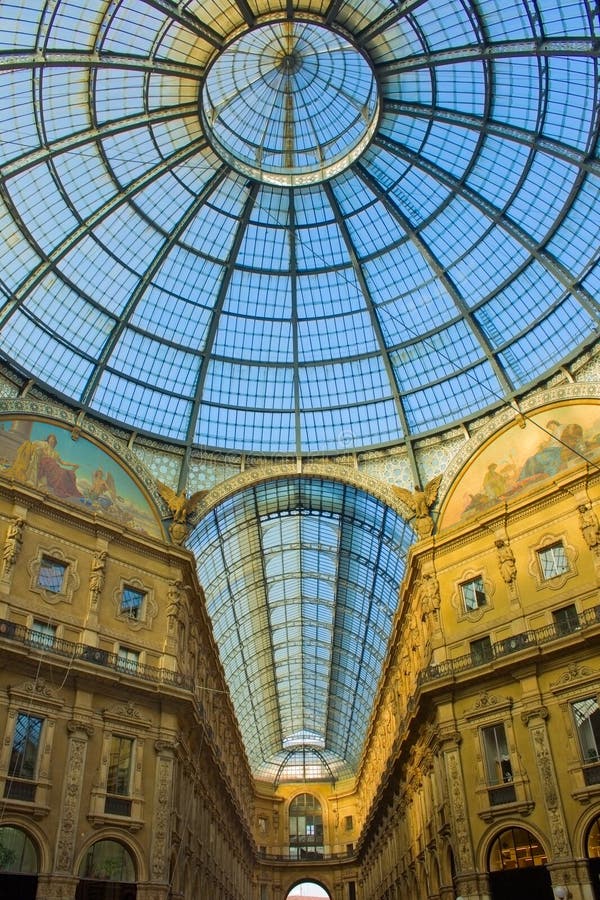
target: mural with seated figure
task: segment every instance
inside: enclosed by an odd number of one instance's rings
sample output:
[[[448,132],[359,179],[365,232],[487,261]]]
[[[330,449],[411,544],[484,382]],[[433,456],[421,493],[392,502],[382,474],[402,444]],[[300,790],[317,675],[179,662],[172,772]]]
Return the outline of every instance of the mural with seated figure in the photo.
[[[537,411],[515,422],[486,444],[459,478],[448,497],[440,514],[439,527],[447,527],[465,519],[483,514],[497,505],[520,495],[573,466],[598,459],[600,455],[600,404],[592,401],[584,402],[579,401]]]
[[[70,431],[55,423],[27,418],[0,419],[0,476],[27,484],[51,494],[61,500],[101,515],[118,524],[156,538],[164,537],[161,524],[149,501],[133,479],[113,457],[95,443],[81,436],[73,441]]]

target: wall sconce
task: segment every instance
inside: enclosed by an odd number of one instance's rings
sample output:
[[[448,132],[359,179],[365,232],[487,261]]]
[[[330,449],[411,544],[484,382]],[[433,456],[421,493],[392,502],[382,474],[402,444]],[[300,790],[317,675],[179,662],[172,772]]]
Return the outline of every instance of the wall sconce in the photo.
[[[562,885],[554,886],[554,895],[557,900],[567,900],[569,893],[568,888]]]

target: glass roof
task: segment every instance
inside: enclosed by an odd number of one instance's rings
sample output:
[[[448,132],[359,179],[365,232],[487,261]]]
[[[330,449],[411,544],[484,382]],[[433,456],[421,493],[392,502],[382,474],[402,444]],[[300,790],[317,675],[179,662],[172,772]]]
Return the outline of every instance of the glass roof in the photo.
[[[197,556],[200,579],[205,589],[207,606],[251,766],[256,776],[267,781],[337,779],[353,775],[359,762],[394,615],[407,552],[415,534],[405,521],[379,500],[353,486],[319,478],[299,476],[261,483],[231,496],[216,507],[195,527],[190,543]]]
[[[321,453],[366,448],[413,440],[518,395],[589,344],[598,325],[598,6],[581,0],[248,0],[3,0],[0,11],[0,232],[2,242],[0,352],[26,374],[84,409],[144,433],[190,446],[271,454]]]

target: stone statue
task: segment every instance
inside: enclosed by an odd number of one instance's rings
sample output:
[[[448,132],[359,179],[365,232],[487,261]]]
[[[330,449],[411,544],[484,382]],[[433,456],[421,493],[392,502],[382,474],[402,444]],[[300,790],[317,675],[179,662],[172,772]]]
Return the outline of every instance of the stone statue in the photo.
[[[578,506],[579,516],[579,523],[581,531],[588,548],[592,549],[597,547],[600,543],[600,524],[598,518],[590,504],[585,503]]]
[[[439,582],[435,576],[431,573],[425,573],[422,577],[420,587],[420,592],[422,608],[422,618],[424,619],[431,614],[435,614],[439,610],[440,602]]]
[[[429,481],[423,490],[416,485],[413,492],[399,486],[392,485],[392,491],[413,511],[415,522],[415,529],[420,538],[426,538],[432,534],[434,527],[434,523],[429,511],[436,499],[443,474],[439,474]]]
[[[19,517],[12,520],[8,528],[3,551],[3,574],[6,575],[16,563],[23,541],[23,532],[25,521],[23,518]]]
[[[497,557],[501,575],[507,585],[513,584],[516,578],[517,571],[515,558],[509,543],[503,539],[499,538],[494,542],[497,549]]]
[[[107,551],[99,551],[94,557],[91,564],[91,569],[89,585],[90,599],[92,605],[96,605],[104,587],[105,577],[105,567]]]
[[[167,612],[167,616],[169,620],[185,624],[184,609],[184,586],[181,580],[176,579],[169,582],[169,586],[167,596],[168,601]]]

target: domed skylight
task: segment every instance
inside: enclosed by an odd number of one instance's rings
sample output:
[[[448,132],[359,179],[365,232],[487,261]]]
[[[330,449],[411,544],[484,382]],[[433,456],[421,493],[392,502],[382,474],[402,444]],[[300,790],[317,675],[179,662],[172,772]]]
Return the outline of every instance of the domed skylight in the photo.
[[[0,350],[19,369],[81,408],[166,440],[216,449],[295,455],[392,444],[447,427],[519,394],[592,341],[598,321],[598,16],[591,4],[566,0],[531,4],[518,0],[416,0],[409,2],[346,0],[254,0],[175,4],[161,0],[15,1],[1,4],[0,216],[2,248]]]

